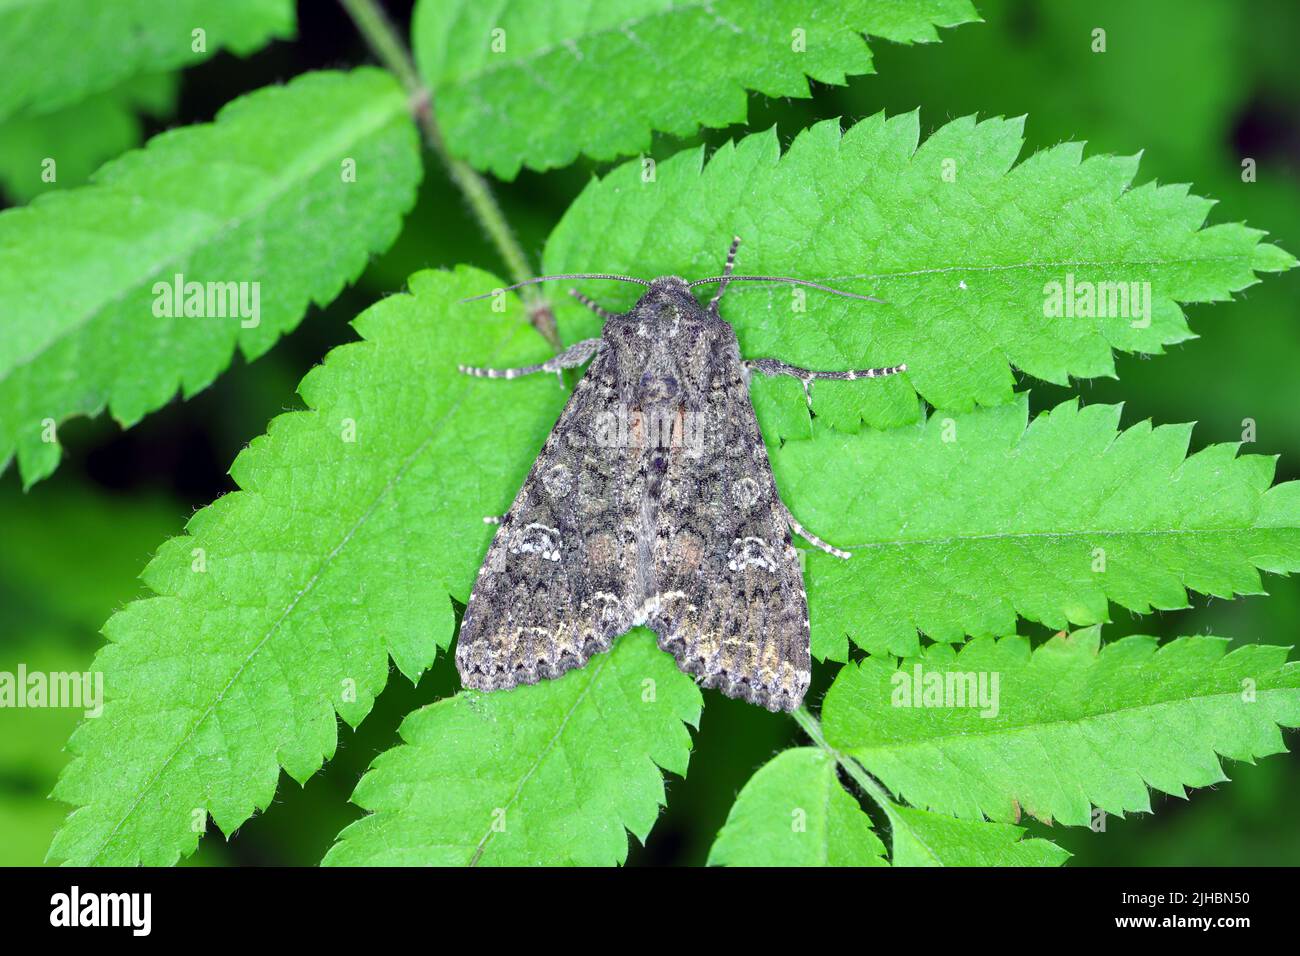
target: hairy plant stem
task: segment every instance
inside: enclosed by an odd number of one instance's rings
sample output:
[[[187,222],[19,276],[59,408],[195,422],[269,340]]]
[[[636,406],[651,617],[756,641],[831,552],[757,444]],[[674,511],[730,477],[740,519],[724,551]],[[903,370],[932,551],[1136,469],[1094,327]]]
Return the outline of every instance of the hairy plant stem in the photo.
[[[893,804],[887,792],[855,759],[836,750],[825,738],[819,722],[802,704],[792,714],[793,719],[813,742],[835,760],[864,792],[892,818],[891,808]]]
[[[800,706],[792,714],[793,718],[812,741],[835,760],[858,786],[885,814],[893,831],[890,851],[891,861],[897,866],[897,835],[900,830],[906,830],[911,839],[911,846],[918,852],[925,853],[934,865],[945,865],[941,854],[932,847],[924,834],[920,833],[897,812],[897,808],[886,789],[868,773],[856,759],[837,750],[826,740],[818,720],[804,707]]]
[[[521,282],[536,275],[494,196],[488,181],[468,164],[449,153],[434,113],[432,95],[421,79],[408,49],[376,0],[340,0],[377,59],[398,78],[409,97],[411,110],[429,147],[439,158],[452,182],[462,194],[483,231],[496,248],[509,274],[511,282]],[[530,321],[557,351],[560,343],[553,311],[545,296],[533,286],[521,290]]]

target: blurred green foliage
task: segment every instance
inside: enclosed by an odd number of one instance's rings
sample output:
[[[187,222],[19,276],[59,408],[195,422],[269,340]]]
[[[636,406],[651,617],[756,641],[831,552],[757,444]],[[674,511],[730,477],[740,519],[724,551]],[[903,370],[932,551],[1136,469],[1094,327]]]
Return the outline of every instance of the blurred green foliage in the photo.
[[[783,141],[817,119],[920,109],[923,133],[963,114],[1027,116],[1028,149],[1083,139],[1091,152],[1144,153],[1138,181],[1191,182],[1197,193],[1220,200],[1211,221],[1247,221],[1294,254],[1300,249],[1300,64],[1292,48],[1300,30],[1300,6],[1289,0],[1258,0],[1247,9],[1228,0],[976,0],[985,22],[944,32],[942,44],[906,47],[873,42],[877,75],[853,78],[846,87],[818,87],[812,101],[751,99],[749,130],[776,124]],[[292,386],[330,347],[354,338],[346,323],[377,297],[402,289],[416,268],[466,262],[492,269],[501,267],[455,193],[432,165],[400,241],[327,311],[314,311],[290,337],[252,365],[241,363],[189,403],[175,402],[124,435],[103,419],[66,428],[67,465],[24,496],[12,468],[0,487],[0,670],[82,670],[88,665],[109,613],[139,592],[136,577],[152,552],[195,509],[232,487],[224,472],[240,448],[283,408],[300,406]],[[1300,477],[1300,379],[1295,375],[1300,269],[1250,289],[1233,303],[1189,308],[1191,327],[1203,337],[1156,357],[1117,356],[1118,380],[1095,380],[1077,387],[1084,402],[1125,402],[1125,421],[1198,422],[1192,446],[1239,439],[1249,418],[1257,439],[1247,450],[1280,455],[1278,479]],[[1293,864],[1300,860],[1300,818],[1288,811],[1300,786],[1300,758],[1292,755],[1225,769],[1234,783],[1181,800],[1154,795],[1155,814],[1107,820],[1104,832],[1031,824],[1031,835],[1049,837],[1075,854],[1074,865]],[[396,743],[396,727],[406,712],[455,690],[455,668],[447,656],[414,687],[394,672],[374,711],[355,733],[343,727],[338,756],[303,788],[284,777],[274,805],[228,841],[207,838],[191,863],[316,864],[342,826],[361,812],[346,800],[372,757]],[[669,777],[669,807],[632,864],[701,863],[739,789],[761,762],[800,737],[792,721],[709,693],[687,779]],[[0,710],[0,865],[40,863],[65,809],[45,797],[66,759],[62,749],[79,711]],[[246,62],[223,55],[182,74],[176,123],[208,120],[221,102],[315,66],[366,62],[366,51],[334,4],[300,4],[301,41],[277,44]],[[1215,603],[1193,594],[1193,608],[1139,619],[1119,609],[1103,635],[1216,633],[1250,641],[1288,644],[1300,629],[1300,581],[1269,577],[1270,596]],[[528,252],[536,258],[547,233],[596,167],[583,164],[544,175],[527,173],[500,188],[500,197]],[[1034,408],[1051,408],[1070,393],[1035,382]],[[661,159],[694,142],[659,137],[653,153]],[[818,702],[830,675],[818,670],[808,700]],[[703,135],[712,145],[743,132],[736,128]],[[1094,29],[1106,30],[1106,52],[1093,53]],[[1257,182],[1243,182],[1242,162],[1255,160]]]

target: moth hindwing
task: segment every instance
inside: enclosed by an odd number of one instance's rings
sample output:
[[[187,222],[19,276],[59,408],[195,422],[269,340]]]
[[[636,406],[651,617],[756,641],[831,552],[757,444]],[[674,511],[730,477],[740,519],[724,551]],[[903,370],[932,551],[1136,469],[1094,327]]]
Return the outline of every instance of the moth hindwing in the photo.
[[[717,312],[717,299],[702,309],[682,278],[657,278],[629,312],[606,315],[601,338],[577,344],[543,365],[507,370],[463,368],[469,374],[500,377],[563,369],[592,359],[495,534],[462,620],[456,658],[463,685],[489,691],[553,678],[582,665],[635,625],[645,625],[657,632],[659,645],[703,685],[776,711],[799,706],[810,678],[809,624],[805,589],[791,527],[819,546],[845,557],[798,527],[779,496],[748,392],[748,371],[798,375],[801,379],[871,377],[901,368],[816,374],[771,360],[742,363],[735,331]]]

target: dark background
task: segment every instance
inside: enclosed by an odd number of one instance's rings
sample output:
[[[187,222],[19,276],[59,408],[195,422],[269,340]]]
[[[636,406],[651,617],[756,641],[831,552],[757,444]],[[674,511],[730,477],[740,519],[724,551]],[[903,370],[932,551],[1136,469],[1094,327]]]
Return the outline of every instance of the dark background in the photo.
[[[1294,254],[1300,249],[1300,61],[1292,49],[1300,31],[1300,4],[1287,0],[1241,4],[1227,0],[975,1],[986,22],[943,31],[941,44],[906,47],[872,40],[878,75],[853,78],[846,87],[816,87],[812,101],[751,100],[749,130],[777,124],[784,141],[816,119],[921,110],[923,132],[970,113],[1027,117],[1028,151],[1066,140],[1086,140],[1090,152],[1144,153],[1138,180],[1193,183],[1193,192],[1220,200],[1210,221],[1247,221]],[[420,199],[397,245],[327,310],[313,310],[296,331],[251,366],[238,358],[214,386],[187,402],[176,401],[125,433],[105,418],[64,426],[65,461],[53,477],[23,495],[13,468],[0,479],[0,669],[84,670],[101,640],[96,632],[112,612],[141,591],[136,577],[160,542],[179,532],[190,514],[235,487],[225,471],[239,450],[284,409],[300,407],[295,384],[331,347],[355,338],[347,323],[378,296],[402,290],[412,270],[467,262],[500,271],[500,262],[431,157]],[[1125,423],[1198,421],[1192,446],[1242,439],[1243,418],[1256,421],[1257,441],[1243,450],[1280,456],[1278,479],[1300,478],[1300,393],[1297,315],[1300,269],[1254,286],[1232,303],[1188,308],[1192,329],[1203,337],[1156,357],[1118,356],[1118,378],[1081,384],[1084,402],[1126,402]],[[1300,760],[1289,755],[1225,767],[1232,784],[1191,794],[1190,802],[1153,793],[1155,814],[1108,820],[1106,832],[1032,826],[1075,853],[1075,865],[1292,864],[1300,863],[1300,816],[1292,811],[1300,783]],[[394,745],[401,716],[457,687],[449,656],[414,688],[396,673],[359,732],[342,725],[339,753],[304,789],[284,776],[275,803],[226,842],[214,833],[190,862],[200,864],[316,864],[343,825],[360,814],[346,799],[372,757]],[[799,737],[792,721],[709,693],[688,779],[669,778],[670,805],[643,849],[633,841],[632,864],[701,863],[738,790],[762,761]],[[142,121],[145,136],[176,125],[209,121],[222,104],[243,93],[311,69],[353,66],[371,59],[336,3],[299,3],[299,39],[274,44],[246,61],[222,54],[180,76],[174,94]],[[78,717],[74,711],[0,711],[0,864],[39,863],[67,809],[46,798],[66,757],[62,748]],[[1245,641],[1291,644],[1300,624],[1300,585],[1270,576],[1271,595],[1216,603],[1194,594],[1192,609],[1140,619],[1117,607],[1105,635],[1215,633]],[[547,232],[598,166],[581,164],[544,175],[528,173],[498,189],[507,214],[536,263]],[[1035,408],[1051,407],[1070,392],[1028,380]],[[653,153],[662,158],[694,142],[658,138]],[[1257,182],[1243,183],[1240,165],[1248,156],[1257,163]],[[745,132],[739,127],[702,135],[712,145]],[[1106,29],[1107,52],[1092,53],[1092,29]],[[411,4],[390,0],[386,7],[404,24]]]

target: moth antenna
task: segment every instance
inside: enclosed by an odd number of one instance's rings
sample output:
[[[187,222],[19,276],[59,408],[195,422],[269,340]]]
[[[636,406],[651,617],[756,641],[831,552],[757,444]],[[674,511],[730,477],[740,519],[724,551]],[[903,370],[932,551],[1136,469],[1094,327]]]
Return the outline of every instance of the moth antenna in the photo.
[[[608,274],[555,274],[532,278],[503,287],[484,294],[460,299],[460,303],[470,302],[491,297],[499,292],[510,291],[525,286],[548,281],[560,280],[607,279],[634,283],[649,287],[651,283],[645,280],[627,276]]]
[[[885,300],[872,296],[858,294],[836,289],[816,282],[791,277],[777,276],[762,276],[736,275],[732,274],[694,280],[688,283],[688,287],[719,282],[749,281],[766,282],[779,282],[803,286],[834,294],[839,296],[885,304]]]

